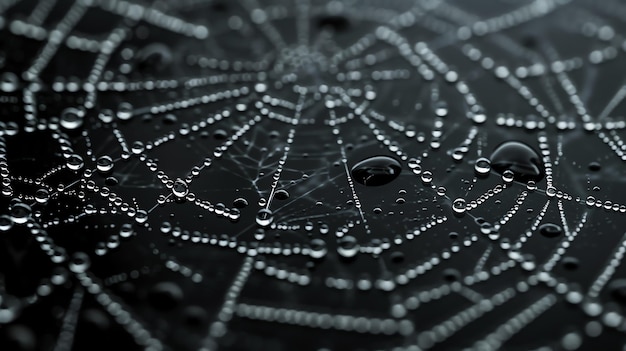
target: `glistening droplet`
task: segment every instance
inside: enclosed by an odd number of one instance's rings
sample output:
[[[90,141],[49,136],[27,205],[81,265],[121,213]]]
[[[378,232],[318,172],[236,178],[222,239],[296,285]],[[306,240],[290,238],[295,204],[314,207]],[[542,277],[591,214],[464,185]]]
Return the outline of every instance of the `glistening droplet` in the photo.
[[[351,173],[355,181],[366,186],[381,186],[389,183],[398,177],[402,168],[400,163],[396,159],[386,156],[375,156],[363,160],[353,166]]]
[[[273,219],[273,214],[271,210],[266,209],[262,209],[257,212],[256,220],[257,224],[264,227],[269,225],[272,223]]]
[[[561,235],[563,232],[563,228],[558,225],[551,223],[545,223],[540,226],[539,227],[539,233],[544,236],[552,238]]]
[[[535,181],[541,180],[544,176],[545,169],[540,156],[533,148],[519,141],[508,141],[501,144],[495,149],[490,158],[491,162],[491,168],[502,175],[505,171],[510,170],[514,173],[514,177],[516,181],[526,182],[530,180]]]

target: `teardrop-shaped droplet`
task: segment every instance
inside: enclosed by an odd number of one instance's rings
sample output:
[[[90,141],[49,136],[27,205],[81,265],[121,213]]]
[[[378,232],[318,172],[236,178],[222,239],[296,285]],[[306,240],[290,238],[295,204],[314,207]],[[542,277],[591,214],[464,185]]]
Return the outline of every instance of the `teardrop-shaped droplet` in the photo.
[[[354,180],[359,183],[368,186],[381,186],[389,183],[398,177],[402,169],[401,164],[396,159],[386,156],[375,156],[363,160],[353,166],[351,173]]]
[[[541,180],[544,176],[545,169],[540,156],[533,148],[519,141],[508,141],[501,144],[495,149],[490,158],[491,162],[491,168],[502,175],[505,171],[510,170],[514,173],[514,177],[516,181],[526,182],[530,180],[535,181]]]

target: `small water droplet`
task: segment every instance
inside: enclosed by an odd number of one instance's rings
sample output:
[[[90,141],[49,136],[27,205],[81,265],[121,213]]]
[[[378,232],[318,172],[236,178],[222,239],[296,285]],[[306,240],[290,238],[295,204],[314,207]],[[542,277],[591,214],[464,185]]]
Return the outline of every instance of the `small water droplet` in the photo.
[[[347,235],[343,237],[338,240],[338,245],[337,250],[340,255],[346,258],[350,258],[355,256],[359,251],[359,246],[357,241],[355,237]]]
[[[126,120],[130,119],[133,115],[133,105],[127,102],[123,102],[119,104],[118,109],[116,115],[120,120]]]
[[[325,256],[327,252],[327,246],[325,241],[321,239],[313,239],[310,243],[310,256],[314,258],[321,258]]]
[[[69,268],[72,272],[77,273],[84,273],[90,266],[91,262],[89,256],[83,252],[76,252],[72,257],[71,261],[69,263]]]
[[[265,227],[269,225],[273,222],[273,214],[271,210],[267,209],[262,209],[260,210],[259,210],[256,217],[256,221],[258,225]]]
[[[172,193],[178,198],[184,198],[189,192],[188,186],[186,182],[179,178],[174,182],[174,184],[172,188]]]
[[[474,165],[474,169],[477,174],[480,175],[488,175],[491,170],[491,161],[484,157],[480,157],[482,158],[477,159]]]
[[[98,158],[96,162],[96,167],[98,171],[104,173],[108,172],[112,170],[114,164],[112,158],[109,156],[104,155]]]
[[[452,206],[454,212],[461,214],[465,212],[466,210],[466,200],[463,198],[458,198],[453,201]]]
[[[84,112],[76,108],[69,107],[65,109],[61,112],[60,120],[59,121],[61,126],[66,129],[71,130],[79,128],[83,124],[84,116]]]

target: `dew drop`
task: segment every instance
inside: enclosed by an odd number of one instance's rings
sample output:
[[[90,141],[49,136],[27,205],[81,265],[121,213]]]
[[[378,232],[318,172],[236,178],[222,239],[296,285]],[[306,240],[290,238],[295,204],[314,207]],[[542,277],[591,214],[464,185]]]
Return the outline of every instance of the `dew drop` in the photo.
[[[114,114],[112,110],[108,109],[104,109],[99,112],[98,117],[103,123],[110,123],[112,122],[114,118]]]
[[[310,256],[314,258],[321,258],[325,256],[327,252],[327,246],[325,241],[321,239],[313,239],[310,243]]]
[[[20,202],[15,204],[11,206],[10,211],[10,217],[13,222],[19,224],[23,224],[27,222],[30,217],[32,212],[31,207],[26,204]]]
[[[0,90],[6,93],[10,93],[15,91],[18,89],[19,85],[19,80],[18,76],[11,72],[3,72],[0,76]]]
[[[182,302],[184,296],[181,287],[175,283],[171,282],[160,282],[151,288],[147,295],[147,299],[154,307],[162,310],[166,310],[171,309],[175,307]]]
[[[401,164],[396,159],[386,156],[374,156],[361,161],[352,167],[351,173],[355,181],[366,186],[381,186],[389,183],[398,177],[402,169]]]
[[[89,256],[83,252],[76,252],[72,257],[71,261],[69,263],[69,268],[72,272],[77,273],[84,273],[90,266],[91,262]]]
[[[597,172],[598,171],[602,168],[600,163],[596,162],[591,162],[590,164],[589,162],[588,169],[591,171]]]
[[[288,191],[283,189],[280,189],[275,192],[274,197],[279,200],[287,200],[290,196],[289,192]]]
[[[488,175],[491,169],[491,161],[484,157],[480,157],[482,158],[477,159],[474,165],[474,169],[477,175]]]
[[[49,200],[50,196],[49,192],[48,190],[44,188],[39,188],[35,193],[35,201],[40,204],[45,203]]]
[[[64,109],[61,113],[60,119],[59,121],[61,126],[66,129],[71,130],[79,128],[83,123],[84,112],[76,108],[71,107]]]
[[[98,171],[104,173],[108,172],[112,170],[114,164],[112,158],[109,156],[105,155],[98,158],[96,162],[96,167]]]
[[[168,65],[173,61],[173,55],[171,50],[165,45],[161,43],[150,43],[138,51],[136,57],[136,65],[140,70],[144,70],[150,68],[158,70],[161,70]]]
[[[133,224],[126,223],[121,226],[120,231],[119,233],[122,238],[127,238],[131,236],[134,232],[132,225]]]
[[[273,214],[271,210],[267,209],[262,209],[257,212],[256,219],[257,224],[261,226],[265,227],[269,225],[273,222]]]
[[[465,212],[466,210],[466,200],[463,198],[458,198],[453,201],[452,206],[454,212],[461,214]]]
[[[515,179],[519,181],[526,182],[529,180],[538,181],[544,177],[544,166],[538,153],[528,145],[518,141],[508,141],[501,144],[495,149],[490,158],[491,162],[491,167],[500,174],[504,174],[507,170],[511,170],[514,174]]]
[[[178,198],[183,198],[189,193],[188,186],[186,182],[179,178],[174,182],[174,184],[172,188],[172,193]]]
[[[119,104],[118,109],[116,115],[120,120],[126,120],[130,119],[133,115],[133,105],[127,102],[123,102]]]
[[[233,206],[236,208],[240,208],[238,209],[244,208],[248,206],[248,201],[244,198],[238,198],[233,201]]]
[[[563,232],[563,228],[558,225],[551,223],[545,223],[539,226],[539,233],[542,235],[546,237],[553,238],[558,236],[562,234]]]
[[[81,156],[76,154],[71,154],[67,159],[67,167],[71,170],[75,171],[79,170],[84,166],[84,162],[82,157]]]
[[[616,300],[622,304],[626,304],[626,279],[617,279],[613,281],[608,285],[608,289],[611,293],[611,296]]]
[[[510,170],[505,170],[507,171],[502,172],[502,179],[505,183],[509,183],[513,181],[515,176],[514,172]]]
[[[354,257],[358,253],[359,249],[359,245],[355,237],[347,235],[339,239],[338,242],[337,252],[343,257],[348,258]]]

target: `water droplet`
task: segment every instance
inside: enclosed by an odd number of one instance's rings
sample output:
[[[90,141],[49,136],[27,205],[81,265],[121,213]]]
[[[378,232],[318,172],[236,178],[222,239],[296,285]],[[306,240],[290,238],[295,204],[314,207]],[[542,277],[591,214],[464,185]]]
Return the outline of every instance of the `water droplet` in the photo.
[[[182,301],[184,296],[181,287],[175,283],[171,282],[160,282],[151,288],[147,295],[147,299],[154,307],[158,309],[165,310],[171,309],[177,306]]]
[[[623,304],[626,304],[626,279],[617,279],[613,281],[608,285],[608,289],[611,293],[611,295],[614,299]]]
[[[184,198],[188,193],[189,192],[187,183],[181,179],[179,177],[174,183],[173,187],[172,188],[172,193],[178,198]]]
[[[96,162],[96,167],[98,171],[104,173],[108,172],[112,170],[114,164],[112,158],[109,156],[105,155],[98,158]]]
[[[530,180],[537,181],[542,179],[544,175],[544,166],[538,153],[528,145],[518,141],[508,141],[501,144],[495,149],[490,158],[491,162],[491,166],[497,173],[502,174],[508,170],[512,171],[516,180],[524,182]]]
[[[69,268],[72,272],[77,273],[84,273],[90,266],[91,262],[89,256],[83,252],[76,252],[72,257],[71,261],[69,263]]]
[[[319,28],[328,28],[335,32],[339,32],[344,31],[350,26],[350,22],[348,18],[340,15],[329,15],[323,17],[319,19],[317,23]]]
[[[389,183],[398,177],[402,169],[401,164],[396,159],[386,156],[374,156],[361,161],[352,167],[351,173],[355,181],[366,186],[381,186]]]
[[[578,268],[580,263],[578,259],[574,257],[568,256],[569,257],[564,257],[562,261],[563,267],[568,270],[574,270]]]
[[[466,200],[463,198],[458,198],[454,200],[452,204],[453,211],[460,214],[465,212],[466,210]]]
[[[273,214],[271,210],[267,209],[262,209],[257,212],[256,221],[258,225],[265,227],[269,225],[273,222]]]
[[[19,77],[15,74],[11,72],[3,72],[0,76],[0,89],[4,92],[9,93],[13,92],[17,90],[19,86]]]
[[[245,207],[248,206],[248,201],[244,198],[238,198],[233,201],[233,206],[240,209]]]
[[[122,238],[127,238],[131,236],[134,232],[132,224],[126,223],[121,226],[120,231],[119,233]]]
[[[133,105],[127,102],[123,102],[119,104],[118,109],[116,115],[120,120],[126,120],[130,119],[133,115]]]
[[[30,217],[32,212],[31,207],[26,204],[20,202],[11,206],[9,214],[12,221],[17,224],[23,224],[27,222]]]
[[[71,170],[75,171],[79,170],[84,166],[84,162],[82,157],[81,156],[76,154],[71,154],[67,159],[67,167]]]
[[[38,203],[46,203],[49,199],[50,195],[48,190],[44,188],[39,188],[35,193],[35,201]]]
[[[510,170],[505,170],[507,171],[502,172],[502,179],[505,183],[509,183],[513,181],[515,176],[514,172]]]
[[[108,109],[104,109],[99,112],[98,117],[103,123],[108,123],[112,122],[114,118],[114,114],[112,110]]]
[[[165,45],[161,43],[150,43],[141,49],[137,51],[136,58],[136,62],[137,68],[141,70],[152,69],[160,70],[171,63],[173,59],[172,51]]]
[[[590,171],[594,171],[595,172],[600,170],[601,168],[601,164],[597,162],[591,162],[590,164],[589,162],[588,168]]]
[[[279,200],[284,200],[288,199],[290,195],[286,190],[282,189],[275,191],[274,197]]]
[[[134,141],[132,145],[131,150],[133,154],[141,154],[145,149],[143,142],[139,141]]]
[[[551,238],[556,237],[562,234],[563,232],[563,228],[558,225],[551,223],[545,223],[539,226],[539,233],[544,236],[547,237]]]
[[[326,243],[324,240],[320,239],[313,239],[310,243],[310,256],[314,258],[321,258],[325,256],[327,252],[327,248]]]
[[[474,169],[477,175],[488,175],[491,169],[491,161],[484,157],[480,157],[482,158],[477,159],[474,166]]]
[[[391,262],[395,263],[399,263],[397,264],[404,262],[405,257],[404,253],[403,253],[399,251],[395,251],[390,254],[390,258]]]
[[[337,250],[340,255],[346,258],[350,258],[355,256],[359,251],[359,246],[357,241],[355,237],[347,235],[343,237],[338,240],[338,245]]]
[[[0,298],[0,324],[7,324],[11,322],[19,316],[22,304],[19,299],[11,295],[7,294],[3,294]]]
[[[84,112],[76,108],[71,107],[64,109],[61,113],[60,119],[59,121],[61,126],[66,129],[71,130],[79,128],[83,123],[84,116]]]
[[[1,215],[0,218],[0,231],[7,231],[12,228],[13,224],[13,221],[9,216],[5,215]]]

